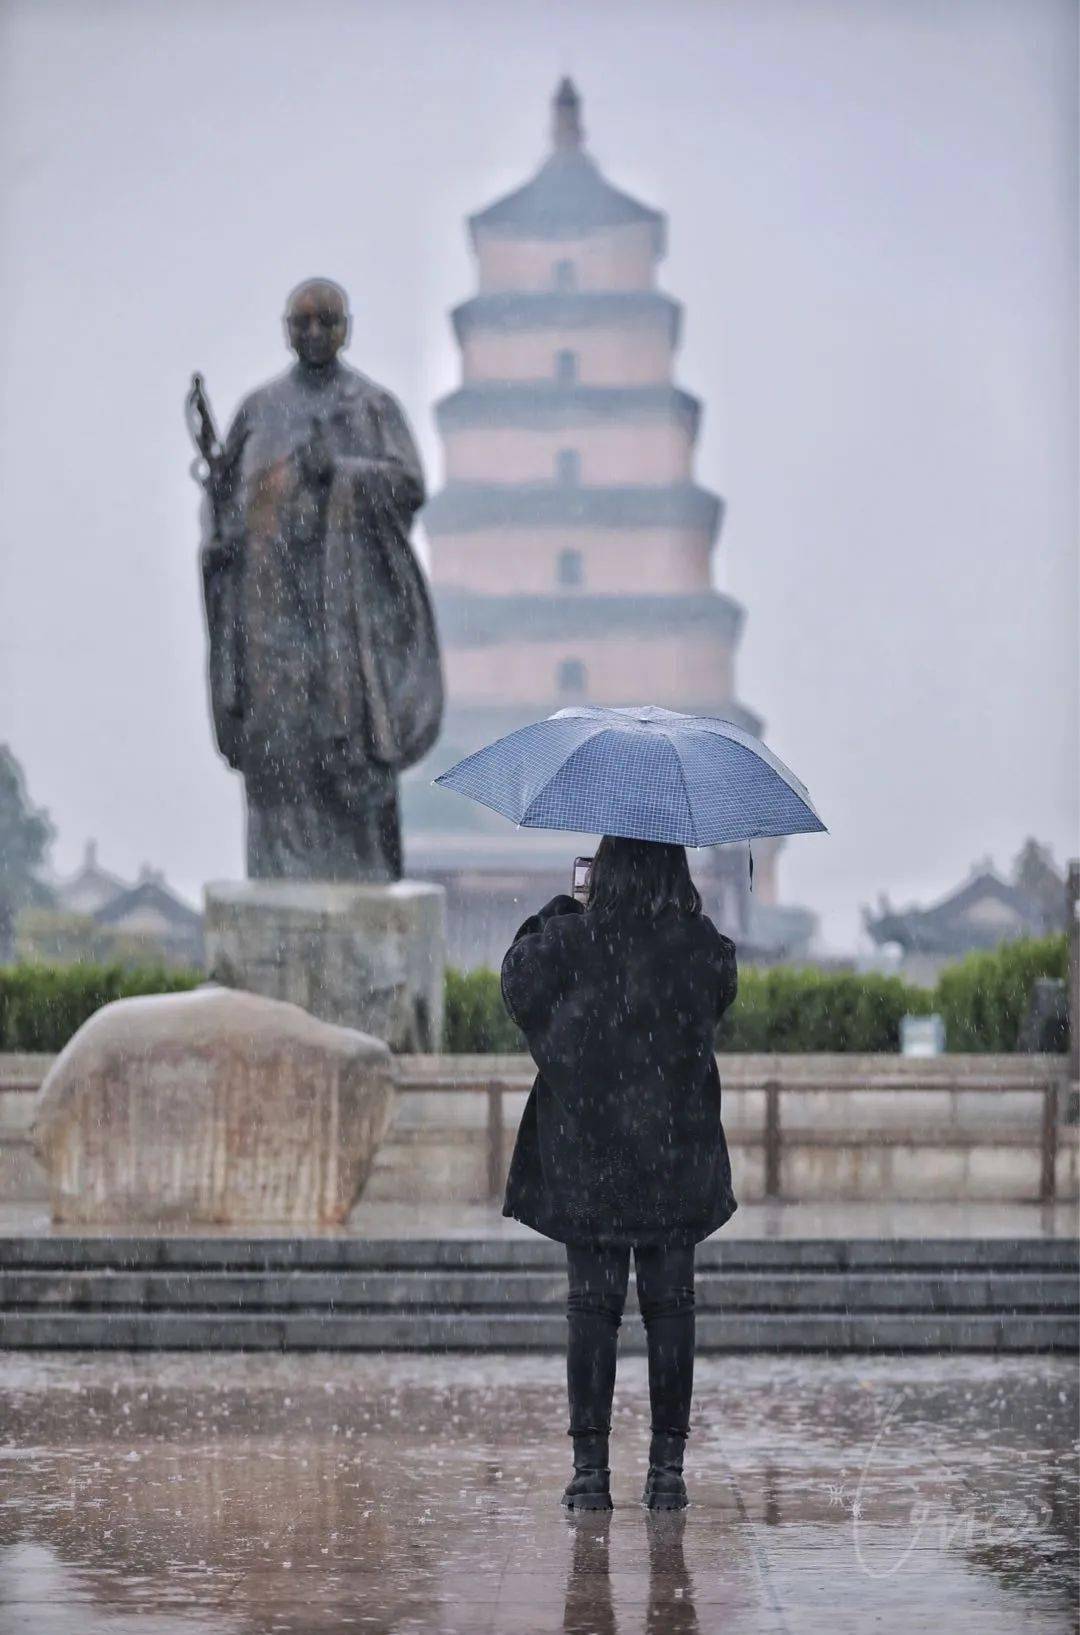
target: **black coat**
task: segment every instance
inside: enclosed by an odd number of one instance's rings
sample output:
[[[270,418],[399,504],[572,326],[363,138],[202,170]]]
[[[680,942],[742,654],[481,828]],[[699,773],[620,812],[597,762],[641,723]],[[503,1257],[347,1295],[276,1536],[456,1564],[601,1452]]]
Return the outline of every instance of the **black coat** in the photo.
[[[539,1071],[524,1111],[511,1163],[502,1211],[558,1241],[627,1245],[697,1243],[726,1222],[736,1209],[721,1113],[721,1088],[714,1055],[715,1025],[736,994],[737,974],[734,945],[704,915],[654,923],[627,915],[603,920],[569,896],[558,896],[522,925],[502,964],[502,992],[509,1014],[522,1029]]]

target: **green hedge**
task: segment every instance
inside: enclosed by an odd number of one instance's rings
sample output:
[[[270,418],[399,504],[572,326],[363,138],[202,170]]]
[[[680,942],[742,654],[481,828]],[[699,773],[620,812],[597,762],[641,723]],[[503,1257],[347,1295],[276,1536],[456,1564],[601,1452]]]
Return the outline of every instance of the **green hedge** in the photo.
[[[189,990],[205,979],[201,974],[160,967],[134,968],[88,964],[56,965],[30,963],[0,968],[0,1051],[57,1052],[90,1015],[108,1002],[127,997]]]
[[[943,971],[936,989],[926,989],[883,975],[827,972],[812,968],[742,969],[738,997],[719,1028],[718,1049],[739,1052],[896,1052],[901,1016],[939,1011],[945,1019],[949,1051],[1008,1052],[1014,1050],[1035,979],[1066,976],[1066,937],[1062,935],[1011,942],[991,953],[972,955]],[[0,1051],[56,1051],[99,1006],[122,997],[189,990],[202,979],[198,973],[146,967],[24,964],[0,969]],[[525,1043],[503,1007],[498,974],[485,968],[467,972],[447,970],[444,1049],[452,1054],[522,1052]]]
[[[899,1047],[899,1019],[907,1012],[925,1013],[932,1008],[933,993],[890,977],[783,968],[764,970],[745,968],[740,974],[740,995],[719,1029],[718,1049],[743,1052],[792,1051],[896,1052]],[[487,968],[467,972],[447,971],[444,1049],[451,1053],[525,1050],[525,1042],[503,1008],[498,975]]]
[[[813,1053],[818,1052],[881,1053],[898,1052],[901,1017],[908,1013],[925,1014],[933,1009],[933,993],[888,975],[827,972],[813,968],[780,967],[765,969],[747,967],[739,973],[739,995],[719,1026],[717,1044],[721,1051]]]
[[[1011,1052],[1017,1049],[1018,1036],[1037,977],[1064,979],[1067,973],[1067,936],[1063,933],[1042,938],[1022,939],[1004,944],[992,952],[972,954],[941,972],[935,996],[935,1007],[944,1017],[949,1050],[961,1052]]]
[[[949,1051],[1009,1052],[1016,1049],[1018,1033],[1036,977],[1065,977],[1067,956],[1065,935],[1011,942],[990,953],[973,955],[944,970],[936,989],[923,988],[893,976],[825,971],[811,967],[745,968],[740,971],[738,998],[718,1030],[718,1049],[734,1052],[851,1053],[897,1053],[901,1017],[938,1011],[945,1019]],[[454,1053],[524,1050],[524,1043],[502,1006],[498,974],[481,969],[466,973],[451,970],[447,975],[444,1049]]]
[[[450,967],[446,972],[443,1050],[452,1054],[489,1053],[520,1053],[527,1049],[520,1031],[507,1015],[502,999],[499,974],[489,969],[481,968],[465,972]]]

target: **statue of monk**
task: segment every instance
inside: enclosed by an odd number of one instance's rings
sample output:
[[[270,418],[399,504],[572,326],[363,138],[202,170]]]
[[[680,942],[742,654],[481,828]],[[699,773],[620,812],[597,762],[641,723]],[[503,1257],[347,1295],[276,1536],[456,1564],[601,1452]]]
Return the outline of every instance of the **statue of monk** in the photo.
[[[197,473],[206,491],[202,562],[214,731],[221,754],[244,777],[247,809],[247,870],[251,878],[394,881],[403,873],[396,777],[427,752],[438,734],[443,704],[441,667],[430,597],[410,541],[411,523],[426,498],[422,470],[408,424],[394,397],[340,360],[351,328],[347,296],[339,286],[323,278],[301,284],[289,297],[284,321],[296,364],[245,399],[221,444],[198,375],[187,403],[189,419],[202,459]]]

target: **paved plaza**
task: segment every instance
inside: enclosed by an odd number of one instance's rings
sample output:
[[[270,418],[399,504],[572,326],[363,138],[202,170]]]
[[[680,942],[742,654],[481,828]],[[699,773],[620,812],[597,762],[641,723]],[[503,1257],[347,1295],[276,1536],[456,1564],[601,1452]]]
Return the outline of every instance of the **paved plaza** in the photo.
[[[569,1516],[557,1503],[570,1467],[563,1364],[558,1356],[6,1354],[0,1357],[0,1635],[313,1635],[324,1631],[598,1635],[799,1635],[931,1630],[996,1635],[1076,1630],[1077,1380],[1073,1357],[699,1357],[694,1426],[687,1459],[690,1510],[653,1516],[640,1507],[649,1422],[644,1358],[623,1357],[612,1434],[614,1514]]]

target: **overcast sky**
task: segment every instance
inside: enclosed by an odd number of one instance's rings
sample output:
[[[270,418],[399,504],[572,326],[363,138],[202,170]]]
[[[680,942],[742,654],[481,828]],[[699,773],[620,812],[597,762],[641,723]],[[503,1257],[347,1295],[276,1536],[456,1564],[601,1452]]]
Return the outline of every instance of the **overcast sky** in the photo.
[[[286,362],[278,319],[286,290],[307,274],[328,273],[348,286],[355,309],[352,361],[398,394],[420,438],[432,488],[442,475],[430,406],[457,378],[447,310],[474,287],[462,218],[528,177],[546,153],[550,94],[565,71],[580,82],[589,147],[613,182],[669,213],[664,286],[687,305],[679,379],[706,402],[697,475],[728,500],[716,578],[749,609],[738,670],[740,695],[767,718],[767,740],[807,782],[832,834],[790,842],[781,873],[785,897],[819,910],[829,946],[853,946],[863,901],[932,899],[988,853],[1003,867],[1028,833],[1077,851],[1077,469],[1076,5],[1065,0],[619,0],[497,0],[214,0],[9,0],[0,6],[0,127],[5,179],[0,256],[0,726],[60,831],[53,861],[66,872],[96,835],[104,863],[129,876],[147,859],[196,900],[206,879],[242,873],[240,787],[212,750],[205,692],[195,495],[180,404],[192,368],[204,370],[219,416]]]

